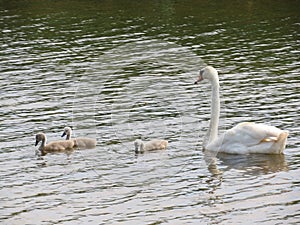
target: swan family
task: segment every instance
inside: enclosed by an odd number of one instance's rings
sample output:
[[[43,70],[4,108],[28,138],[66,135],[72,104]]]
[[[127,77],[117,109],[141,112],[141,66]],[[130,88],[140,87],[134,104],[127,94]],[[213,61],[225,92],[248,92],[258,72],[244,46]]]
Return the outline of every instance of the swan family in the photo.
[[[228,130],[224,133],[218,136],[218,128],[220,112],[219,81],[218,73],[216,69],[211,66],[207,66],[200,70],[198,79],[194,82],[196,84],[204,80],[210,81],[211,87],[211,117],[207,134],[203,143],[203,149],[206,151],[222,152],[232,154],[248,154],[252,153],[273,154],[282,154],[285,148],[288,135],[288,131],[281,130],[273,126],[251,122],[243,122]],[[72,129],[69,127],[65,127],[62,137],[66,136],[66,140],[53,141],[47,144],[47,139],[45,133],[40,133],[36,134],[36,145],[41,142],[39,149],[43,155],[52,152],[61,152],[77,148],[82,149],[95,147],[97,143],[95,139],[83,137],[71,138],[72,134]],[[134,141],[135,152],[138,153],[155,150],[165,150],[169,142],[166,140],[157,139],[146,142],[139,139]]]

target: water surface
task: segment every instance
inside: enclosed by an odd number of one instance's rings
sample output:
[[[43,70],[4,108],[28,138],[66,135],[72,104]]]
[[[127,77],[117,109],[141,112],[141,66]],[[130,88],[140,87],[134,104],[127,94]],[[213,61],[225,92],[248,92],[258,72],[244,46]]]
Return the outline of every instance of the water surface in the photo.
[[[0,80],[1,90],[0,149],[0,220],[2,224],[217,224],[297,224],[300,220],[300,201],[299,108],[300,87],[299,42],[299,13],[297,1],[249,1],[245,2],[195,1],[154,1],[150,3],[135,1],[30,1],[1,1],[0,12],[1,41]],[[212,65],[220,71],[221,103],[220,133],[243,121],[263,122],[290,131],[285,155],[241,155],[211,154],[201,151],[210,115],[210,91],[208,83],[194,84],[198,72],[204,65]],[[59,140],[64,126],[73,126],[75,136],[87,136],[97,138],[98,144],[95,149],[74,152],[70,155],[62,154],[49,154],[42,158],[35,156],[34,135],[38,132],[45,132],[49,140]],[[140,155],[134,155],[133,142],[137,137],[142,139],[163,138],[169,141],[169,149]]]

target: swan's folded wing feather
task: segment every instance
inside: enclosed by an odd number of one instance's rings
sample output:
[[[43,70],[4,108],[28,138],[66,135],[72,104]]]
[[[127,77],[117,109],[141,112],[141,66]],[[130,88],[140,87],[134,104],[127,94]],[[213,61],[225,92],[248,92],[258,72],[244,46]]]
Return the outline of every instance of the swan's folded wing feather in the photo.
[[[224,141],[229,141],[242,143],[247,146],[252,146],[260,143],[261,142],[267,142],[276,141],[278,137],[281,132],[281,130],[275,127],[266,125],[265,124],[247,123],[241,123],[239,124],[233,128],[227,131],[224,137]]]
[[[206,149],[216,151],[224,152],[234,154],[262,153],[273,153],[278,154],[278,151],[282,152],[283,147],[280,147],[285,145],[285,141],[281,142],[280,141],[280,137],[283,136],[282,139],[287,137],[288,132],[279,129],[275,127],[262,124],[248,123],[241,123],[221,135],[215,140],[211,143],[206,146]],[[275,143],[277,143],[280,142],[279,148],[277,146],[273,147]]]

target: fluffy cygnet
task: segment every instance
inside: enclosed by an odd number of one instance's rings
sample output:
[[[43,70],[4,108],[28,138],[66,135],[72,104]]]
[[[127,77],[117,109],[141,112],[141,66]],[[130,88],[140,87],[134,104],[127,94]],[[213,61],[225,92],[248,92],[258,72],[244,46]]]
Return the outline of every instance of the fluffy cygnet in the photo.
[[[165,140],[157,139],[146,142],[141,141],[143,140],[138,139],[134,141],[135,151],[137,153],[142,153],[146,151],[157,150],[161,150],[166,149],[168,142],[169,141]]]
[[[48,153],[57,152],[61,152],[69,150],[72,150],[74,147],[74,142],[70,140],[66,140],[54,141],[47,144],[47,139],[45,134],[43,133],[40,133],[36,134],[36,140],[35,145],[36,147],[41,140],[41,146],[40,144],[39,150],[41,151],[41,155],[45,155]]]
[[[86,149],[93,148],[95,147],[97,143],[96,139],[89,138],[85,137],[81,137],[73,138],[71,139],[72,133],[72,129],[70,127],[66,127],[65,126],[64,131],[61,137],[62,137],[66,136],[66,140],[71,140],[74,142],[74,146],[75,148]]]

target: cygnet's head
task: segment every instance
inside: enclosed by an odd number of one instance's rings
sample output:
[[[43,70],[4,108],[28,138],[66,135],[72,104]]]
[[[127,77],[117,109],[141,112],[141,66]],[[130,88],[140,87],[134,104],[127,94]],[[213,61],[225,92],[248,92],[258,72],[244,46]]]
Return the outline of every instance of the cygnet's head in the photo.
[[[73,130],[69,127],[65,127],[62,135],[60,136],[63,137],[66,135],[69,135],[69,137],[72,131]]]
[[[37,133],[36,135],[36,139],[35,146],[37,146],[39,142],[46,139],[46,137],[44,133]]]
[[[195,85],[196,84],[201,81],[205,79],[212,81],[218,81],[218,73],[216,69],[211,66],[206,66],[206,67],[200,70],[198,79],[195,81]]]
[[[135,149],[135,153],[140,153],[144,152],[144,144],[142,140],[138,139],[137,138],[134,142]]]

